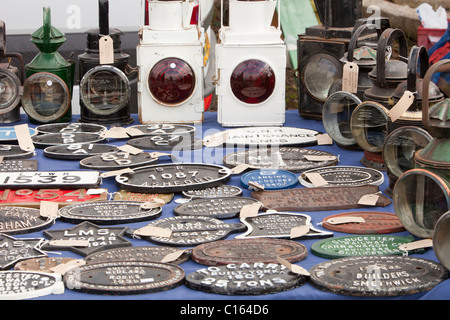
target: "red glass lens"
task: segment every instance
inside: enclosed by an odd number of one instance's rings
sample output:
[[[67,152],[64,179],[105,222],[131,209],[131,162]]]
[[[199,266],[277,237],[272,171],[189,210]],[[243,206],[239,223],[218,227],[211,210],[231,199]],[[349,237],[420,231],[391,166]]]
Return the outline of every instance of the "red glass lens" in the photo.
[[[176,105],[185,101],[191,97],[195,88],[195,77],[193,69],[184,61],[176,58],[167,58],[157,63],[152,69],[149,74],[148,83],[151,94],[159,101],[162,103],[170,105]]]
[[[274,90],[276,81],[274,72],[268,64],[259,60],[253,59],[251,60],[247,60],[239,64],[234,70],[231,76],[230,83],[233,94],[241,101],[250,104],[255,104],[263,102],[271,96]]]

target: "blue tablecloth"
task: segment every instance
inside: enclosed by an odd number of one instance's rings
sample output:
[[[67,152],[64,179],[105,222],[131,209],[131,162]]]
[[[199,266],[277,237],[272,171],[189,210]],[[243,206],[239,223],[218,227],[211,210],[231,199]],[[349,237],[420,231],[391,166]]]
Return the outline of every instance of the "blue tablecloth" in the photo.
[[[108,296],[80,293],[66,288],[64,295],[50,295],[36,299],[69,300],[88,300],[92,299],[117,300],[157,300],[174,301],[189,300],[201,303],[210,300],[282,300],[335,300],[366,299],[329,293],[317,289],[308,283],[298,288],[277,294],[250,296],[226,296],[206,293],[190,289],[184,285],[174,289],[157,293],[139,295],[119,296]],[[78,160],[59,160],[47,158],[43,155],[43,149],[36,149],[40,171],[67,170],[80,170]],[[306,147],[313,149],[327,151],[339,156],[340,161],[339,165],[362,166],[360,160],[363,156],[362,151],[349,151],[341,148],[335,145]],[[450,299],[450,282],[447,280],[428,292],[395,297],[388,299]],[[312,129],[324,132],[322,121],[302,119],[296,110],[288,110],[286,114],[286,127],[296,127]],[[197,162],[205,160],[214,161],[221,165],[223,156],[236,150],[218,148],[214,149],[204,148],[191,153],[192,162]],[[203,134],[210,134],[224,129],[217,122],[217,113],[206,111],[203,124],[199,127],[198,138]],[[307,269],[327,260],[316,256],[310,252],[311,244],[318,240],[301,240],[308,250],[308,257],[297,264]],[[353,210],[335,210],[331,212],[313,212],[305,213],[311,216],[313,225],[317,228],[322,229],[317,224],[329,215]],[[108,189],[110,193],[118,191],[114,178],[105,178],[100,186]],[[204,267],[192,261],[189,261],[181,265],[187,274]],[[161,218],[173,216],[173,209],[177,204],[173,201],[164,206]],[[62,255],[58,255],[53,251],[49,251],[48,255],[52,257],[62,256],[81,259],[82,257],[68,251],[60,251]],[[425,253],[411,255],[423,258],[438,261],[432,249],[428,249]],[[49,230],[65,229],[73,227],[73,224],[58,221]],[[155,245],[145,240],[128,239],[136,246],[150,246]],[[372,211],[380,211],[395,212],[392,204],[385,208],[371,207],[366,209]],[[240,174],[231,177],[227,184],[240,186]],[[29,234],[15,236],[19,238],[43,237],[42,231]],[[146,226],[148,222],[127,224],[130,228],[134,229]],[[126,140],[111,140],[107,143],[118,145],[126,144]],[[385,190],[388,184],[388,179],[385,172],[385,182],[380,187],[381,192]],[[404,236],[409,235],[409,232],[405,231],[394,235]],[[230,223],[240,221],[236,218],[224,220]],[[243,196],[249,197],[251,192],[248,190],[244,190]],[[335,237],[342,236],[346,234],[334,232]],[[22,123],[27,122],[27,117],[22,115]],[[134,124],[138,124],[137,115],[133,115],[135,119]],[[174,199],[181,198],[182,194],[176,194]],[[235,233],[227,238],[234,239]],[[182,161],[188,161],[185,154]],[[32,123],[29,127],[36,127]],[[299,184],[296,188],[302,188]],[[75,116],[73,121],[78,120]]]

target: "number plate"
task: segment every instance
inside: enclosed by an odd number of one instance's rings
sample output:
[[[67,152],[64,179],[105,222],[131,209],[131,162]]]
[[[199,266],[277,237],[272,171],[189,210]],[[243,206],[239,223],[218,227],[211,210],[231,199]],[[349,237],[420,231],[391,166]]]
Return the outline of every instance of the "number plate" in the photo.
[[[45,187],[65,189],[84,188],[95,188],[100,184],[101,179],[98,171],[57,171],[51,172],[45,171],[47,172],[0,172],[0,189],[20,189],[24,188],[35,189],[40,189]]]
[[[34,144],[36,148],[44,148],[55,145],[81,143],[93,143],[100,142],[106,140],[100,134],[96,133],[88,133],[76,132],[74,133],[52,133],[39,135],[32,138]]]
[[[222,166],[217,165],[199,164],[181,164],[165,164],[136,168],[133,173],[127,173],[116,176],[116,182],[122,189],[137,192],[161,193],[182,192],[180,191],[191,190],[219,185],[231,176],[231,170]]]
[[[88,190],[84,189],[71,190],[49,189],[32,190],[30,189],[20,189],[16,190],[6,189],[4,190],[0,190],[0,206],[21,206],[39,208],[41,201],[47,201],[58,202],[59,206],[64,206],[70,204],[88,201],[105,201],[107,198],[107,189],[100,189],[104,192],[96,192],[96,194],[89,194]]]
[[[222,185],[220,186],[207,188],[196,190],[183,191],[183,195],[188,198],[194,198],[192,199],[201,198],[209,198],[230,197],[234,197],[242,195],[242,189],[238,187],[229,185]]]
[[[147,125],[134,125],[129,128],[136,129],[142,132],[142,135],[151,135],[155,136],[162,135],[183,135],[187,134],[194,135],[196,131],[195,126],[188,125],[172,124],[151,124]],[[133,134],[133,136],[140,136],[137,134]]]
[[[67,144],[46,147],[44,150],[44,155],[49,158],[79,160],[89,157],[106,153],[117,152],[120,150],[115,146],[106,144],[94,143],[87,143],[83,144]]]
[[[8,288],[8,290],[0,290],[0,299],[5,300],[10,300],[29,299],[54,294],[63,294],[65,289],[61,274],[53,274],[37,272],[15,271],[3,271],[0,280],[0,288]],[[20,283],[20,285],[11,285],[14,283]]]
[[[9,236],[5,234],[0,234],[0,246],[2,249],[2,254],[0,257],[0,269],[5,270],[12,268],[14,265],[20,261],[33,258],[43,257],[47,256],[41,249],[42,244],[44,243],[45,239],[41,238],[16,238]]]
[[[39,209],[32,208],[20,207],[5,206],[0,208],[0,233],[9,234],[21,234],[30,233],[43,230],[49,228],[54,224],[55,220],[51,218],[42,217]]]
[[[5,143],[17,143],[17,137],[14,126],[7,126],[5,127],[0,127],[0,142]],[[28,127],[31,138],[37,135],[37,131],[33,128]]]
[[[37,171],[38,169],[38,160],[5,160],[0,163],[0,171],[3,172],[8,172],[27,171]]]
[[[27,159],[32,157],[36,155],[36,151],[25,151],[21,149],[18,145],[8,145],[2,144],[4,145],[0,145],[0,157],[3,157],[3,159]]]
[[[299,182],[306,187],[314,187],[314,184],[309,180],[307,175],[311,173],[319,174],[328,184],[325,186],[349,186],[372,185],[380,186],[384,181],[384,176],[380,171],[370,168],[366,168],[354,166],[333,166],[335,167],[330,167],[314,169],[303,172],[299,177]]]
[[[108,129],[104,126],[96,124],[80,123],[51,123],[49,124],[44,124],[35,128],[40,133],[72,133],[76,132],[93,133],[99,133],[107,130]]]
[[[244,187],[248,189],[251,188],[250,183],[253,182],[257,183],[263,187],[264,187],[264,190],[274,190],[287,189],[295,187],[298,183],[298,179],[296,175],[288,171],[282,170],[262,169],[248,172],[241,177],[241,182]]]
[[[167,151],[186,150],[194,150],[201,149],[203,146],[202,140],[188,135],[159,135],[155,136],[146,136],[129,140],[127,144],[140,149],[147,150]]]
[[[152,157],[150,153],[144,152],[139,153],[135,155],[126,152],[121,151],[113,153],[107,153],[82,159],[80,162],[80,167],[83,168],[97,170],[116,170],[126,168],[134,168],[136,167],[150,165],[158,163],[158,158]]]

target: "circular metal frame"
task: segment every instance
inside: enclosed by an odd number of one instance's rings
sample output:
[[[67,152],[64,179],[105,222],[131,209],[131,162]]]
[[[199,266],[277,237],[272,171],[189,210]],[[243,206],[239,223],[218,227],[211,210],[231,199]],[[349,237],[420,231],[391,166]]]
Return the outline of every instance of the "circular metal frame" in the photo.
[[[20,91],[21,83],[17,76],[12,72],[9,70],[4,68],[0,68],[0,77],[5,77],[10,80],[11,80],[13,84],[16,88],[16,92],[13,97],[6,102],[3,107],[3,103],[0,103],[0,114],[4,114],[9,112],[16,108],[19,103],[20,103],[21,99]]]

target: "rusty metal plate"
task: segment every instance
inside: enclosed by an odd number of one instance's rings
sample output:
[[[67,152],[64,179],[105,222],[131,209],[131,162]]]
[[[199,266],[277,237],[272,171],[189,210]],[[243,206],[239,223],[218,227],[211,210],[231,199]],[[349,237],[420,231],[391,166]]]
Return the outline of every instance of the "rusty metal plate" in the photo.
[[[5,271],[1,273],[0,282],[0,300],[12,300],[29,299],[54,294],[63,294],[65,289],[61,274],[51,274],[38,272],[16,271]]]
[[[186,203],[178,205],[174,209],[174,215],[179,216],[206,216],[221,219],[233,218],[238,216],[243,206],[258,203],[258,201],[252,198],[238,197],[224,197],[222,198],[209,198],[192,200]]]
[[[290,238],[292,228],[304,226],[309,226],[309,231],[301,237],[295,239],[295,240],[304,239],[312,239],[328,237],[332,237],[333,233],[314,228],[311,223],[311,217],[304,214],[284,212],[271,212],[267,213],[261,213],[254,217],[245,217],[240,219],[247,227],[247,232],[244,233],[235,237],[237,239],[266,238]]]
[[[48,230],[44,231],[44,236],[50,240],[42,248],[45,250],[68,250],[80,255],[85,256],[99,251],[117,247],[125,247],[133,245],[123,237],[127,227],[113,227],[99,226],[87,221],[68,229],[52,230]],[[52,245],[51,240],[88,240],[88,247],[78,246],[78,244],[70,245]]]
[[[78,260],[73,258],[63,257],[42,257],[40,258],[28,259],[18,263],[14,266],[14,270],[19,271],[35,271],[49,273],[53,273],[52,268],[57,266],[63,264]]]
[[[319,174],[328,184],[323,186],[332,186],[336,187],[341,186],[349,186],[372,185],[380,186],[384,181],[384,177],[383,173],[375,169],[355,166],[334,166],[330,167],[314,169],[303,172],[299,177],[299,182],[306,187],[315,187],[308,177],[309,174]]]
[[[122,190],[120,190],[114,194],[114,200],[119,200],[138,201],[151,202],[156,199],[158,199],[162,200],[166,203],[167,203],[171,202],[174,197],[173,193],[164,194],[148,193],[138,193]]]
[[[134,238],[143,239],[159,244],[183,247],[192,247],[207,242],[219,240],[227,237],[232,233],[240,232],[246,229],[242,223],[233,223],[229,224],[214,218],[202,216],[175,216],[177,217],[172,217],[155,220],[147,225],[149,227],[155,227],[163,229],[167,229],[171,231],[171,235],[169,237],[159,236],[140,236],[135,234],[135,230],[127,229],[127,235]]]
[[[27,159],[35,156],[36,155],[36,151],[26,151],[21,149],[20,146],[16,145],[1,144],[0,147],[0,157],[3,157],[3,159],[9,159],[7,160],[18,159]]]
[[[23,160],[20,159],[16,160],[3,160],[0,164],[0,172],[8,172],[27,171],[37,171],[38,169],[38,160],[30,159],[32,160]]]
[[[42,217],[39,209],[20,207],[2,206],[4,207],[0,207],[0,233],[9,234],[21,234],[30,233],[43,230],[51,227],[55,223],[54,219],[46,217]]]
[[[144,294],[169,290],[177,287],[183,284],[185,274],[183,269],[177,265],[142,261],[135,262],[129,261],[124,261],[120,262],[109,262],[93,264],[89,264],[69,270],[64,276],[64,282],[67,288],[77,291],[94,294],[117,295],[127,295]]]
[[[92,254],[84,258],[87,264],[91,264],[118,261],[134,261],[157,262],[162,262],[163,259],[168,260],[167,263],[181,264],[189,260],[192,252],[190,249],[182,250],[174,247],[164,246],[147,246],[143,247],[132,247],[120,248],[105,250]],[[177,257],[173,260],[169,259],[167,255],[177,255]],[[179,255],[175,253],[180,253],[180,251],[184,251]]]
[[[204,146],[211,147],[222,145],[229,147],[235,146],[240,147],[254,147],[258,146],[262,147],[266,146],[308,146],[317,144],[317,136],[319,132],[314,130],[291,127],[251,127],[247,128],[242,128],[230,129],[207,136],[203,140]]]
[[[329,230],[338,232],[354,234],[380,234],[395,233],[405,231],[404,226],[398,218],[396,214],[387,212],[369,211],[361,211],[357,212],[346,212],[326,217],[322,223],[322,227]],[[339,219],[346,218],[350,219],[355,218],[363,218],[364,222],[347,222],[339,223]],[[337,219],[337,223],[332,221]]]
[[[189,288],[210,293],[226,295],[256,295],[271,294],[291,290],[301,286],[306,283],[307,277],[289,271],[286,267],[279,264],[272,264],[258,263],[250,264],[245,263],[241,264],[232,264],[224,266],[213,266],[201,269],[187,275],[185,284]]]
[[[65,144],[46,147],[44,150],[44,156],[51,158],[59,159],[76,160],[80,160],[89,157],[106,153],[117,152],[119,151],[118,147],[112,145],[97,143],[83,143],[79,144],[76,143],[72,144]]]
[[[108,130],[105,126],[97,124],[85,123],[51,123],[47,124],[43,124],[36,127],[37,132],[41,134],[50,133],[72,133],[76,132],[93,133],[98,133]]]
[[[248,189],[252,188],[250,183],[256,183],[262,186],[266,190],[277,190],[294,188],[298,183],[298,177],[294,173],[287,171],[283,170],[271,169],[263,169],[261,170],[257,170],[251,171],[242,175],[241,179],[241,183],[244,187]]]
[[[112,170],[117,170],[125,168],[134,168],[136,167],[157,164],[159,160],[157,157],[152,157],[150,153],[145,152],[141,152],[135,155],[122,151],[111,153],[105,153],[100,155],[92,156],[85,158],[80,161],[80,168],[95,170],[101,170],[105,171]]]
[[[131,139],[127,141],[127,144],[140,149],[145,150],[170,151],[189,150],[195,150],[203,148],[203,143],[201,139],[192,136],[188,134],[183,135],[158,135],[146,136],[138,138]]]
[[[102,225],[131,223],[155,219],[161,215],[162,211],[161,207],[149,209],[142,208],[144,202],[138,201],[134,201],[112,200],[114,201],[93,202],[68,205],[58,210],[61,220],[71,223],[80,223],[84,221],[89,221],[96,224]]]
[[[7,144],[11,143],[13,144],[17,144],[17,137],[14,126],[1,126],[0,129],[0,143],[4,143]],[[38,134],[36,130],[36,129],[29,127],[28,129],[29,133],[32,138],[36,136]]]
[[[76,132],[74,133],[52,133],[37,135],[32,138],[33,143],[36,148],[45,148],[51,146],[65,144],[75,144],[92,143],[96,143],[104,141],[106,139],[97,133],[92,133]]]
[[[16,238],[0,233],[0,246],[2,251],[2,255],[0,257],[0,269],[5,270],[12,268],[16,263],[23,260],[47,256],[41,249],[42,246],[45,240],[42,238]]]
[[[412,257],[398,256],[364,256],[362,257],[350,257],[337,259],[321,263],[316,265],[310,269],[310,283],[315,287],[322,290],[338,294],[357,296],[382,297],[414,294],[430,290],[448,277],[448,271],[441,265],[433,261],[429,260]]]
[[[412,235],[404,237],[388,235],[355,235],[350,236],[336,237],[317,241],[312,244],[311,248],[311,252],[317,256],[329,259],[333,259],[352,256],[383,255],[403,255],[407,252],[398,248],[402,245],[416,240]],[[418,249],[410,253],[423,253],[424,249]]]
[[[357,204],[363,195],[370,195],[379,192],[378,186],[366,185],[367,186],[345,187],[298,188],[276,191],[261,191],[253,192],[251,196],[263,203],[265,208],[280,211],[322,211],[348,209],[364,207],[365,205]],[[390,204],[391,200],[384,195],[380,195],[375,205],[384,207]]]
[[[319,167],[332,166],[336,165],[338,162],[338,157],[330,153],[318,150],[292,147],[281,147],[277,148],[256,148],[248,150],[240,151],[226,155],[223,159],[224,165],[231,168],[235,167],[239,165],[246,164],[250,166],[254,169],[259,169],[276,168],[281,170],[285,170],[293,172],[301,172]],[[317,157],[313,161],[306,159],[311,156],[311,157]]]
[[[95,189],[94,193],[90,194],[90,190],[84,189],[69,190],[51,189],[38,189],[40,190],[22,189],[15,190],[5,189],[0,191],[0,206],[22,206],[26,207],[39,208],[41,201],[45,201],[58,202],[60,207],[65,205],[90,201],[105,201],[107,198],[107,189]]]
[[[164,164],[142,167],[134,169],[134,173],[127,173],[116,176],[116,182],[122,189],[136,192],[159,193],[167,193],[178,192],[220,185],[228,179],[231,174],[231,170],[222,166],[209,164],[189,164],[180,163],[176,164]]]
[[[196,127],[191,125],[177,124],[142,124],[138,125],[135,125],[128,128],[139,130],[144,135],[151,135],[155,136],[162,135],[187,135],[185,134],[194,135],[196,131]],[[134,131],[132,136],[138,136],[142,135]]]
[[[37,172],[0,172],[0,189],[20,189],[24,188],[33,189],[39,189],[47,187],[50,188],[71,189],[78,188],[85,188],[85,189],[98,187],[101,182],[99,171],[39,171]]]
[[[242,195],[242,189],[238,187],[230,185],[222,185],[220,186],[207,188],[195,190],[183,191],[182,193],[185,197],[193,199],[206,198],[213,198],[234,197]]]
[[[195,247],[192,253],[192,260],[203,265],[220,265],[250,263],[262,262],[265,263],[278,263],[277,257],[280,257],[292,263],[300,261],[306,258],[307,254],[307,249],[303,244],[289,240],[261,238],[259,239],[238,239],[215,241],[210,243],[206,243]]]

